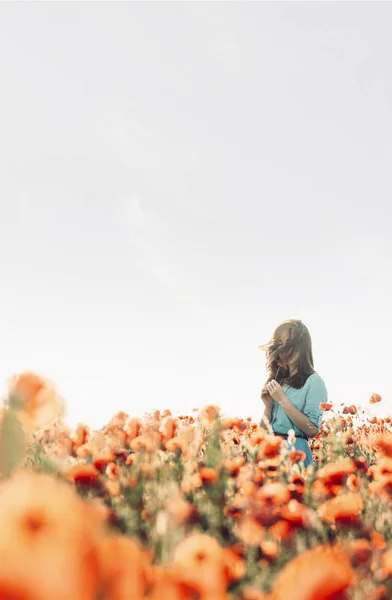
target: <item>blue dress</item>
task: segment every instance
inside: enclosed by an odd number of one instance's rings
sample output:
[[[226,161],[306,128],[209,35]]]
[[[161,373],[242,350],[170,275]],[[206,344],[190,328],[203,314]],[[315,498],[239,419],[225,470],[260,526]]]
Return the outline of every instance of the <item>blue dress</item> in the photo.
[[[314,373],[308,377],[303,387],[299,389],[294,388],[286,384],[282,385],[285,394],[288,399],[296,408],[310,419],[319,430],[322,418],[322,412],[319,407],[321,402],[327,402],[328,395],[326,387],[323,380],[318,374]],[[290,429],[294,430],[296,434],[300,434],[304,435],[304,432],[294,425],[280,405],[274,402],[272,406],[271,422],[270,423],[274,432],[287,434]],[[295,438],[295,449],[302,451],[306,454],[304,464],[305,468],[314,462],[307,439]]]

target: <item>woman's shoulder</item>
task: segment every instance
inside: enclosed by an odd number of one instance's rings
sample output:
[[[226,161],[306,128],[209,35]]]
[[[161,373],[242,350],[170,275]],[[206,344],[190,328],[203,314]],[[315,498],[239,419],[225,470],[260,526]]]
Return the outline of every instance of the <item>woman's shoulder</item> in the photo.
[[[314,372],[307,379],[305,385],[306,388],[321,388],[326,389],[326,387],[325,383],[323,379],[318,373]]]

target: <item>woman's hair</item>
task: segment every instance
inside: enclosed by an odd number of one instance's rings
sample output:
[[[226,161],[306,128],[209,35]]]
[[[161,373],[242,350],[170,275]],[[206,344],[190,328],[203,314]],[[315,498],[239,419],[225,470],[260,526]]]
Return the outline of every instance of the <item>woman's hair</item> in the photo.
[[[299,320],[288,320],[281,323],[275,330],[272,336],[271,341],[259,348],[266,351],[266,364],[268,376],[267,382],[275,379],[280,383],[286,383],[292,387],[299,389],[304,385],[308,377],[315,372],[314,368],[311,337],[307,327]]]

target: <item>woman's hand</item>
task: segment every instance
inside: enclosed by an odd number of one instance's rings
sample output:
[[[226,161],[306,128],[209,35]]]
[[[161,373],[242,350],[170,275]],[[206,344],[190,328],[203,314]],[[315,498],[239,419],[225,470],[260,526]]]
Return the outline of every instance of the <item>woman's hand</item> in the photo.
[[[273,399],[270,394],[266,386],[264,386],[261,392],[261,398],[263,401],[263,402],[267,408],[271,407],[273,403]]]
[[[277,403],[281,405],[285,403],[287,400],[287,398],[284,392],[282,387],[277,381],[273,380],[267,384],[265,389],[267,390],[271,398]]]

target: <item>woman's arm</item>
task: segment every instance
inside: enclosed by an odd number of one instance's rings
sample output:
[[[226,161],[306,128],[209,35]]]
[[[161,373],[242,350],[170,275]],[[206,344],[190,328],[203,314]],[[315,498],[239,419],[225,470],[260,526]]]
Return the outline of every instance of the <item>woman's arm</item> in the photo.
[[[293,423],[295,425],[309,437],[314,437],[319,432],[318,428],[314,424],[308,417],[297,409],[286,397],[280,402],[280,404],[289,418]]]
[[[270,423],[272,416],[272,403],[269,405],[265,406],[265,408],[263,416],[260,423],[260,426],[266,426],[266,420]]]
[[[298,410],[289,400],[286,396],[282,388],[277,382],[273,380],[266,386],[270,394],[274,401],[281,405],[290,420],[302,431],[309,437],[314,437],[319,431],[319,426],[321,419],[321,412],[319,408],[320,403],[325,401],[327,394],[325,386],[320,377],[311,382],[305,403],[304,413]]]
[[[268,391],[266,386],[264,386],[261,392],[261,398],[265,406],[265,408],[263,416],[261,420],[260,425],[268,428],[267,422],[270,423],[272,416],[272,414],[273,400]]]

